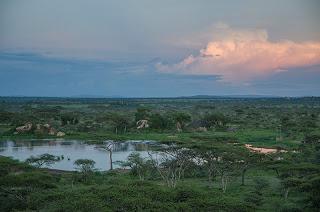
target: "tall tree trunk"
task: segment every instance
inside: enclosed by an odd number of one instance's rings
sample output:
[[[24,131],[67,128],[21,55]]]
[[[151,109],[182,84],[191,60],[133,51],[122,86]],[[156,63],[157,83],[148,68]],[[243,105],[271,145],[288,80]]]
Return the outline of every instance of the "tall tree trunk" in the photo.
[[[287,200],[290,188],[289,187],[285,189],[284,197],[286,201]]]
[[[209,188],[212,188],[213,186],[213,179],[212,172],[210,169],[208,175]]]
[[[113,170],[113,166],[112,155],[112,150],[109,151],[110,167],[110,170]]]
[[[228,180],[227,177],[221,177],[222,190],[224,194],[226,192]]]
[[[245,184],[245,174],[247,170],[248,169],[243,169],[242,172],[242,178],[241,185],[244,186]]]

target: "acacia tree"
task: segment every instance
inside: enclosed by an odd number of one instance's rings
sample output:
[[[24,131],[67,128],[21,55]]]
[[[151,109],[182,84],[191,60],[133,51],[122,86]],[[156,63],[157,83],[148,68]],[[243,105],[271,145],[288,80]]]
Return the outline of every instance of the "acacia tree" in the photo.
[[[152,166],[156,169],[159,174],[168,187],[172,187],[172,188],[176,187],[178,181],[179,181],[183,178],[184,174],[184,172],[188,166],[192,163],[193,163],[192,159],[194,156],[191,150],[180,148],[174,147],[170,147],[163,150],[159,153],[153,153],[148,152]]]
[[[320,167],[316,164],[315,164],[303,162],[301,163],[288,163],[284,164],[280,167],[279,168],[280,172],[280,176],[281,182],[283,186],[284,191],[283,195],[285,199],[287,199],[289,195],[290,190],[295,189],[301,189],[301,186],[307,182],[309,177],[315,176],[315,175],[319,174],[320,170]]]
[[[75,165],[77,170],[79,170],[82,174],[84,181],[86,182],[88,179],[89,174],[93,172],[95,169],[94,170],[95,163],[96,162],[90,159],[79,159],[75,161],[74,164]]]
[[[218,156],[217,155],[214,151],[210,150],[208,151],[202,151],[198,152],[198,161],[197,163],[202,166],[207,170],[207,174],[209,185],[209,187],[212,187],[212,184],[214,179],[216,175],[216,165]]]
[[[113,159],[112,155],[114,146],[114,142],[110,141],[106,142],[108,143],[98,146],[98,148],[105,150],[108,152],[109,152],[109,158],[110,170],[113,170]]]
[[[253,152],[248,151],[250,150],[244,149],[240,149],[240,150],[237,154],[238,157],[236,162],[241,172],[241,185],[244,186],[245,184],[245,175],[247,171],[257,165],[262,161],[263,156],[264,155]]]
[[[319,175],[320,169],[319,165],[316,159],[316,155],[309,152],[309,148],[302,145],[300,149],[299,148],[299,153],[292,152],[284,153],[279,157],[271,156],[270,154],[270,159],[268,167],[272,169],[276,170],[277,176],[281,181],[281,183],[283,190],[283,195],[284,199],[287,199],[289,195],[291,190],[296,190],[303,191],[305,188],[308,189],[307,185],[310,180],[311,179]]]
[[[233,179],[232,178],[236,173],[236,172],[238,169],[238,160],[237,155],[235,152],[229,151],[225,151],[227,152],[219,152],[218,155],[216,162],[216,170],[217,174],[220,178],[221,182],[221,188],[224,194],[226,192],[229,181]]]
[[[123,162],[120,162],[120,165],[124,167],[130,167],[133,174],[137,174],[138,175],[140,180],[144,180],[148,172],[151,168],[151,163],[149,160],[145,160],[145,159],[141,157],[140,153],[133,152],[128,156],[128,160]]]
[[[217,143],[212,145],[209,150],[199,150],[197,155],[200,161],[198,163],[200,166],[206,169],[209,185],[209,187],[212,187],[212,183],[215,178],[219,176],[222,191],[226,193],[227,186],[229,182],[237,172],[236,170],[239,170],[239,155],[238,148],[232,145],[227,145],[224,143]]]
[[[55,156],[47,153],[37,156],[32,156],[27,159],[26,158],[26,162],[37,167],[38,168],[40,168],[45,165],[46,166],[50,166],[59,161],[60,161],[60,158],[57,156]]]

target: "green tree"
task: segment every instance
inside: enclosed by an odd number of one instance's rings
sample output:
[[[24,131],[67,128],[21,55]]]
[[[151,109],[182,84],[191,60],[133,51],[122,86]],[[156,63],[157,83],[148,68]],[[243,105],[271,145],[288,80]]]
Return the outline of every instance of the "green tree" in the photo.
[[[73,113],[65,113],[61,115],[60,118],[61,119],[61,123],[64,127],[64,125],[70,125],[68,124],[75,125],[79,123],[79,118],[77,114]]]
[[[140,180],[144,180],[147,174],[152,168],[150,161],[147,160],[141,157],[140,153],[132,152],[128,157],[127,161],[121,162],[120,165],[124,167],[128,167],[132,168],[130,170],[132,174],[137,175],[138,175]]]
[[[251,152],[248,150],[247,149],[243,150],[242,149],[238,151],[237,156],[237,164],[241,172],[241,185],[244,186],[245,184],[245,177],[248,170],[259,165],[261,163],[263,156],[263,155],[257,153]]]
[[[113,124],[114,122],[114,129],[116,134],[120,133],[118,132],[126,133],[129,126],[129,121],[127,117],[120,115],[116,113],[114,113],[114,115],[113,113],[111,117]]]
[[[50,166],[59,161],[60,161],[60,158],[57,156],[56,156],[49,154],[46,153],[39,156],[31,156],[30,158],[26,159],[26,162],[37,167],[37,168],[41,168],[43,165],[48,166]]]
[[[155,113],[150,116],[150,124],[151,122],[150,127],[153,129],[157,129],[162,130],[166,129],[170,126],[171,122],[168,118],[163,115],[159,114],[160,113]]]
[[[137,108],[137,110],[135,114],[135,122],[139,121],[140,120],[148,120],[151,114],[150,113],[150,109],[142,107],[138,107],[140,108]]]
[[[95,170],[94,165],[95,167],[95,161],[94,161],[90,159],[79,159],[75,161],[74,164],[75,165],[77,170],[79,170],[82,174],[82,179],[86,182],[87,182],[89,175]]]
[[[217,154],[214,150],[209,150],[207,151],[202,151],[198,152],[198,156],[200,160],[199,160],[198,164],[206,169],[206,171],[208,179],[209,187],[211,187],[213,186],[213,182],[217,174],[216,171],[217,170],[216,168],[218,155]]]

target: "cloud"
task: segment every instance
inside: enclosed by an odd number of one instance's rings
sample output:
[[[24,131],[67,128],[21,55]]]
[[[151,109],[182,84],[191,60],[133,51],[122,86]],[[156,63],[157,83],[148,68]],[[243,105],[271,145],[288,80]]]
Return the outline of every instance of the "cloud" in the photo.
[[[217,75],[221,76],[221,81],[239,83],[247,82],[281,72],[289,71],[293,68],[306,67],[320,64],[320,42],[303,42],[299,43],[287,40],[283,41],[273,42],[268,39],[268,34],[266,30],[256,29],[253,30],[233,29],[224,24],[219,24],[211,31],[212,35],[211,41],[207,43],[206,47],[201,49],[197,55],[191,55],[183,59],[182,61],[175,64],[166,64],[158,63],[156,66],[159,72],[201,75]],[[209,36],[207,32],[206,37]]]

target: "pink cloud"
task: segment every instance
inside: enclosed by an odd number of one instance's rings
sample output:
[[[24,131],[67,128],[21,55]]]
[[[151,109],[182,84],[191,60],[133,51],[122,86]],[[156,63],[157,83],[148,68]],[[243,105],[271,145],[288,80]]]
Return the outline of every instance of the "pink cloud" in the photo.
[[[218,34],[219,38],[216,37],[211,41],[207,43],[206,47],[200,50],[198,55],[190,55],[180,62],[176,64],[169,65],[157,64],[157,67],[160,72],[172,72],[184,74],[206,75],[210,74],[215,75],[220,75],[222,81],[231,82],[245,82],[280,72],[289,70],[293,68],[310,66],[320,64],[320,42],[304,42],[298,43],[291,41],[285,41],[273,42],[268,40],[268,36],[266,30],[234,30],[226,26],[220,27]]]

